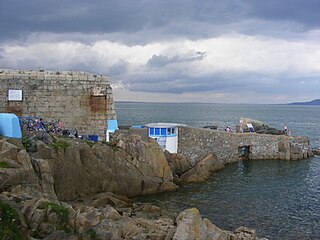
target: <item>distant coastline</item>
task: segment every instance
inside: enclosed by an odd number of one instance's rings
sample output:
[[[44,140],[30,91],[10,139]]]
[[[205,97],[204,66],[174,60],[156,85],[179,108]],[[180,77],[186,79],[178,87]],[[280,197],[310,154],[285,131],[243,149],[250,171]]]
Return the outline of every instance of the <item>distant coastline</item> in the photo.
[[[126,104],[136,104],[134,103],[143,104],[201,104],[206,105],[206,104],[225,105],[304,105],[319,106],[320,104],[320,99],[316,99],[311,101],[306,102],[302,102],[282,103],[220,103],[200,102],[163,102],[143,101],[126,101],[116,100],[115,103]]]
[[[320,99],[316,99],[311,101],[305,102],[296,102],[290,103],[287,105],[312,105],[312,106],[316,105],[320,105]]]

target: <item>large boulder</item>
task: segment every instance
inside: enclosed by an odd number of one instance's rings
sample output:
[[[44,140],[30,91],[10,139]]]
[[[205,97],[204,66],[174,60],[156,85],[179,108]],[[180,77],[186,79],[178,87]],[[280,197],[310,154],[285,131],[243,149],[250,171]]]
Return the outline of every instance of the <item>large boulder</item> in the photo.
[[[8,189],[9,188],[13,188],[19,185],[23,185],[25,186],[35,184],[37,183],[37,178],[34,172],[29,155],[23,147],[21,143],[10,139],[2,138],[0,141],[0,190]]]
[[[264,134],[283,135],[284,133],[284,131],[277,129],[268,125],[267,123],[260,121],[248,118],[246,118],[242,117],[241,120],[243,123],[243,129],[245,132],[249,132],[249,127],[248,129],[247,124],[251,123],[253,127],[255,132],[257,133]]]
[[[113,145],[98,143],[93,146],[83,142],[70,141],[66,148],[58,148],[53,159],[47,159],[51,169],[54,182],[54,188],[59,199],[65,201],[72,200],[84,195],[92,195],[101,192],[111,192],[122,195],[131,196],[147,194],[166,191],[173,191],[178,188],[173,182],[173,176],[169,165],[162,150],[155,141],[143,142],[139,136],[134,135],[129,137],[118,137],[115,141]],[[51,154],[44,154],[48,156]]]
[[[320,148],[316,149],[312,149],[312,153],[316,156],[320,156]]]
[[[165,155],[170,166],[173,174],[174,176],[178,176],[178,177],[192,168],[192,164],[190,159],[189,159],[185,156],[181,154],[169,153],[171,152],[165,151]]]
[[[172,239],[175,240],[193,240],[191,239],[204,240],[210,239],[219,240],[229,240],[229,233],[218,228],[207,219],[202,219],[198,209],[192,208],[184,211],[179,214],[176,220],[177,226],[176,231]]]
[[[256,230],[250,228],[244,227],[238,227],[234,232],[230,234],[231,239],[240,240],[255,240],[257,239],[256,234]]]
[[[194,182],[202,182],[208,180],[208,179],[212,173],[216,171],[224,168],[224,164],[220,162],[216,159],[216,157],[211,154],[210,154],[200,161],[192,168],[188,171],[180,176],[180,181],[189,183]]]

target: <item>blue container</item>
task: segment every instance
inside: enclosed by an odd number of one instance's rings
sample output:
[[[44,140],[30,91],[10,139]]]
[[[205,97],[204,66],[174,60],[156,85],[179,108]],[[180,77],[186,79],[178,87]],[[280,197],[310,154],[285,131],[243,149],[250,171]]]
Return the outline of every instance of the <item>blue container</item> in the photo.
[[[88,140],[95,142],[98,142],[98,135],[88,135]]]
[[[0,136],[8,137],[12,138],[16,138],[21,139],[22,135],[19,119],[15,114],[5,113],[0,113]]]

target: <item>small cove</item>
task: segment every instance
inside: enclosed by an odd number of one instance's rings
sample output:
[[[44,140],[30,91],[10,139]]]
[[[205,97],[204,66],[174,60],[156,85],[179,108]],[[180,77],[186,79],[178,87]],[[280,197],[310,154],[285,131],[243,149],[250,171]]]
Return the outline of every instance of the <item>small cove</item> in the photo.
[[[194,207],[198,208],[203,217],[206,217],[219,227],[228,230],[233,230],[241,226],[245,226],[257,229],[258,236],[265,237],[269,239],[320,239],[320,159],[315,157],[310,159],[301,161],[253,160],[246,162],[241,162],[229,165],[223,170],[215,173],[207,182],[199,184],[187,184],[180,187],[179,191],[175,192],[155,194],[143,197],[135,198],[133,201],[150,202],[161,207],[169,214],[177,213],[187,208]]]
[[[240,163],[228,165],[225,169],[214,174],[207,182],[199,184],[190,184],[180,187],[179,192],[157,194],[134,199],[138,201],[151,202],[164,208],[169,213],[177,213],[187,208],[196,207],[200,210],[202,216],[208,218],[219,227],[228,230],[233,230],[240,226],[245,226],[255,228],[260,236],[270,239],[285,239],[289,240],[302,239],[320,239],[320,158],[315,157],[310,159],[301,161],[274,161],[270,160],[256,161],[251,161],[247,164]],[[320,148],[320,106],[267,105],[249,104],[211,104],[189,103],[142,103],[116,102],[117,113],[120,125],[131,125],[155,122],[173,122],[184,123],[190,126],[200,127],[207,125],[214,125],[223,128],[228,125],[235,126],[243,116],[263,121],[281,130],[286,123],[293,135],[309,136],[310,144],[315,148]]]

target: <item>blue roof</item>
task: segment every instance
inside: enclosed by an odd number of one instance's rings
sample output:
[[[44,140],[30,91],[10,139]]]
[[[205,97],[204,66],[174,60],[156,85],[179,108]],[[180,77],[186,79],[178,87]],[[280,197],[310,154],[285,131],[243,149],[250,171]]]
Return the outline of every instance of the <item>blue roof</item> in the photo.
[[[5,113],[0,113],[0,136],[3,136],[13,138],[21,138],[22,136],[19,119],[15,114]]]

